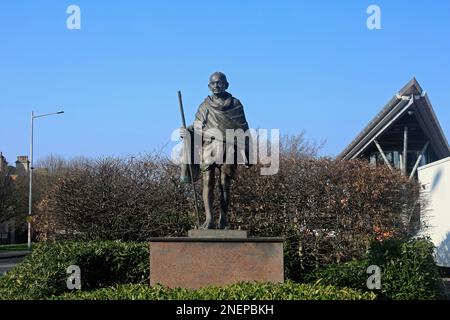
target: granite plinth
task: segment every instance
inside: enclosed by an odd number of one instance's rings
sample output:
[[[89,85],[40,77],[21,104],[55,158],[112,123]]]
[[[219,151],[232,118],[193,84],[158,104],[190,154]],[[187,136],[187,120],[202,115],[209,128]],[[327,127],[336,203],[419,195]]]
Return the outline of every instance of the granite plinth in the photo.
[[[232,238],[218,237],[214,238],[204,237],[184,237],[180,238],[150,238],[150,286],[160,284],[172,288],[179,287],[193,289],[209,286],[222,286],[243,281],[248,282],[268,282],[279,283],[284,282],[283,238]]]
[[[214,229],[193,229],[188,231],[188,237],[193,238],[247,238],[247,231],[241,230],[234,230],[226,229],[228,230]]]

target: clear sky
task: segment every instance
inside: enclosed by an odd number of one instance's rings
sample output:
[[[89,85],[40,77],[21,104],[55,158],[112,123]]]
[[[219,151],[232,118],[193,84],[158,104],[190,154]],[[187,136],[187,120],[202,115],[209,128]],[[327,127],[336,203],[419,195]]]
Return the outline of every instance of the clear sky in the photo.
[[[171,132],[181,125],[176,92],[182,89],[187,119],[190,123],[198,106],[209,92],[206,84],[210,73],[220,70],[226,73],[230,83],[229,91],[243,103],[250,126],[256,128],[278,128],[283,133],[297,133],[305,129],[308,140],[326,141],[322,154],[336,156],[406,82],[415,76],[428,94],[446,135],[450,139],[450,1],[330,1],[271,1],[253,0],[207,1],[93,0],[49,1],[1,0],[0,8],[0,149],[12,163],[18,155],[29,155],[30,112],[45,113],[64,109],[65,115],[37,119],[35,123],[35,158],[41,158],[51,153],[69,158],[79,156],[122,156],[149,152],[164,146],[167,154],[175,143],[169,144]],[[367,7],[376,3],[381,9],[381,30],[370,30],[366,27]],[[81,30],[70,30],[66,28],[67,6],[77,4],[81,10]]]

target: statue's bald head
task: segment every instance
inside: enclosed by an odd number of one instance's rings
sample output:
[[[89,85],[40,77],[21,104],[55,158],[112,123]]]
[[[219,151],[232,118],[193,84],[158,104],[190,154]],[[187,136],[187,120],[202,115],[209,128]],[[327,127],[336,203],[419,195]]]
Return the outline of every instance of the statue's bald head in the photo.
[[[227,79],[225,74],[221,72],[215,72],[210,76],[209,80],[210,82],[213,81],[219,81],[217,80],[223,81],[227,83]]]
[[[229,85],[225,74],[221,72],[215,72],[210,76],[209,80],[209,84],[208,86],[214,95],[220,95],[220,94],[225,92],[227,89]]]

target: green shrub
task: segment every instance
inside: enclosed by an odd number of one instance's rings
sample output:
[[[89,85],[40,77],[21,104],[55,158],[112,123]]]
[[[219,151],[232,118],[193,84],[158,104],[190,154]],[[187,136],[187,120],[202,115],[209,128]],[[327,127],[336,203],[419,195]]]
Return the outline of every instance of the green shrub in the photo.
[[[0,300],[31,299],[40,299],[54,295],[62,294],[67,291],[66,281],[68,277],[66,270],[71,265],[78,265],[81,270],[81,284],[83,290],[89,290],[111,286],[117,284],[147,282],[149,277],[149,250],[147,244],[133,243],[126,243],[118,241],[108,241],[104,242],[86,242],[82,243],[70,242],[57,242],[38,244],[31,253],[22,263],[11,270],[4,276],[0,278]]]
[[[381,269],[381,289],[378,297],[388,299],[435,299],[437,294],[437,288],[439,277],[438,271],[433,258],[433,245],[429,240],[422,239],[405,242],[397,240],[386,240],[382,242],[373,242],[369,250],[364,259],[340,264],[332,264],[323,269],[312,274],[309,280],[314,281],[321,278],[324,283],[367,291],[366,281],[369,276],[366,272],[367,268],[371,265],[378,265]]]
[[[143,284],[137,285],[120,285],[110,288],[106,288],[88,292],[79,291],[62,295],[58,297],[52,297],[52,299],[63,300],[374,300],[377,296],[373,293],[360,291],[346,288],[337,288],[331,285],[327,286],[319,283],[311,284],[297,284],[289,281],[283,284],[269,284],[243,283],[235,284],[224,287],[209,287],[196,290],[180,289],[182,288],[170,289],[159,286],[152,287]]]
[[[434,245],[430,241],[424,240],[416,240],[408,242],[402,242],[391,240],[383,243],[374,243],[371,248],[368,254],[368,258],[371,264],[377,264],[382,266],[382,293],[388,297],[394,299],[432,299],[436,298],[436,290],[439,279],[439,273],[433,257]]]
[[[363,259],[364,260],[356,260],[340,264],[335,263],[328,266],[322,269],[320,269],[308,275],[305,280],[309,282],[314,282],[319,279],[327,284],[332,284],[338,287],[347,287],[365,291],[367,290],[366,281],[369,276],[366,272],[368,266],[370,265],[367,260]]]

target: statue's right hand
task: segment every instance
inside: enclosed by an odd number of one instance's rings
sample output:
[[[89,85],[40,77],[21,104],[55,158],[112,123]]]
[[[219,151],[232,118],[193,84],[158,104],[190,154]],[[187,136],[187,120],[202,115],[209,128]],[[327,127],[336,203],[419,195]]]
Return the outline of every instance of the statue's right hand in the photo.
[[[180,137],[183,138],[187,137],[189,135],[189,131],[186,128],[182,127],[180,129]]]

